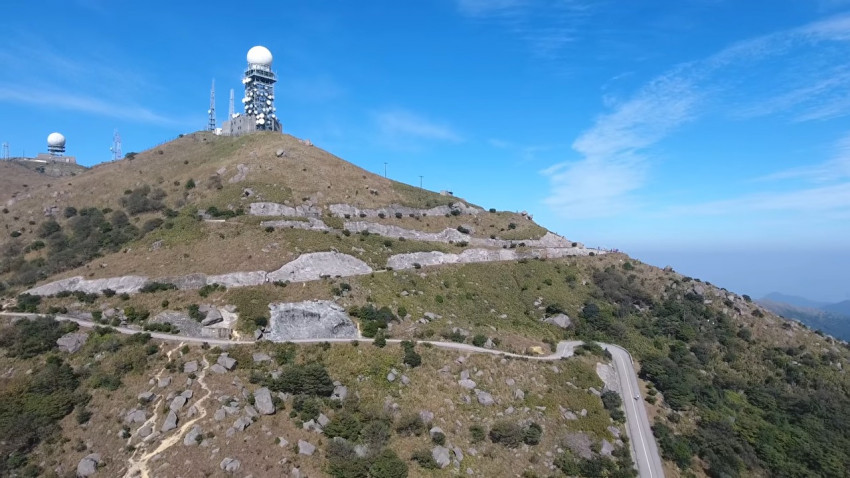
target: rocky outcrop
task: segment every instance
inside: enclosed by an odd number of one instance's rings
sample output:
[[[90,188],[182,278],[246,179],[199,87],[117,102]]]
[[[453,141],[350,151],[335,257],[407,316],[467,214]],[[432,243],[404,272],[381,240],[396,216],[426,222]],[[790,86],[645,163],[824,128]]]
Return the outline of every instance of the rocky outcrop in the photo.
[[[248,214],[254,216],[277,217],[320,217],[321,211],[318,207],[311,205],[301,205],[292,207],[281,204],[269,202],[258,202],[250,204]]]
[[[174,410],[170,410],[167,415],[165,420],[161,428],[161,432],[166,432],[175,429],[177,426],[178,419],[176,414]]]
[[[267,274],[265,271],[253,271],[249,272],[238,272],[208,276],[206,281],[208,285],[219,284],[229,288],[236,287],[256,286],[265,283]]]
[[[100,294],[104,289],[111,289],[118,293],[137,293],[148,280],[146,277],[136,276],[126,276],[102,279],[86,280],[81,276],[74,277],[53,282],[31,289],[25,292],[33,295],[46,296],[54,295],[60,292],[65,291],[92,293]]]
[[[420,252],[394,255],[388,259],[387,267],[399,270],[415,268],[417,264],[421,266],[431,266],[449,264],[477,263],[503,261],[512,261],[524,259],[543,258],[556,258],[572,256],[583,256],[595,251],[579,248],[549,248],[545,249],[534,249],[523,251],[519,251],[515,249],[468,249],[458,254],[438,252]]]
[[[83,332],[75,332],[66,334],[59,338],[56,342],[60,351],[70,353],[74,353],[80,349],[85,343],[88,337],[88,334]]]
[[[541,239],[506,240],[472,237],[468,234],[464,234],[455,229],[448,228],[438,233],[417,231],[396,226],[360,221],[348,221],[344,223],[344,227],[352,232],[360,232],[365,231],[387,237],[400,238],[419,241],[448,243],[466,242],[472,246],[502,248],[523,245],[527,247],[548,248],[573,248],[573,243],[564,238],[548,231]],[[577,242],[575,249],[584,249]]]
[[[264,336],[269,340],[279,342],[296,339],[339,338],[356,338],[358,335],[356,327],[343,308],[331,301],[307,301],[295,303],[277,303],[269,305],[271,316],[270,325],[271,331]]]
[[[368,274],[374,271],[365,262],[352,256],[336,252],[318,252],[304,254],[277,270],[268,274],[268,281],[282,281],[299,282],[317,280],[324,276],[339,276],[344,277]]]
[[[362,209],[346,204],[338,204],[330,205],[329,208],[332,214],[338,217],[348,217],[352,218],[359,217],[379,217],[383,214],[386,217],[393,217],[400,213],[403,217],[440,216],[444,216],[456,211],[463,215],[477,215],[484,212],[482,209],[466,205],[464,202],[458,202],[450,206],[439,206],[428,209],[419,209],[407,207],[395,204],[383,208],[375,209]]]
[[[260,226],[264,228],[269,227],[280,229],[298,229],[318,231],[327,231],[332,230],[322,220],[310,217],[306,221],[292,220],[262,221]]]
[[[570,318],[564,314],[557,314],[557,315],[545,318],[543,322],[554,325],[564,329],[571,327],[572,323]]]

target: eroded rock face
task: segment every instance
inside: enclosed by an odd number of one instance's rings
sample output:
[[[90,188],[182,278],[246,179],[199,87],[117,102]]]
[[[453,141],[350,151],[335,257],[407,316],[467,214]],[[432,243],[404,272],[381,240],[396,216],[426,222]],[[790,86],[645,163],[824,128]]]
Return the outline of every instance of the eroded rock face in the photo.
[[[286,264],[278,270],[268,273],[267,277],[269,282],[282,281],[299,282],[317,280],[324,276],[340,276],[344,277],[368,274],[374,271],[365,262],[352,256],[336,252],[320,252],[303,254],[293,261]]]
[[[321,211],[318,207],[310,205],[301,205],[292,207],[281,204],[269,202],[257,202],[250,204],[248,214],[256,216],[279,217],[285,216],[294,217],[320,217]]]
[[[260,226],[264,228],[267,227],[271,227],[279,229],[298,229],[320,231],[329,231],[331,228],[327,226],[324,222],[319,219],[310,217],[307,221],[293,220],[287,220],[265,221],[261,222]]]
[[[266,282],[266,277],[267,273],[264,271],[252,271],[248,272],[237,272],[219,275],[207,276],[207,284],[219,284],[229,288],[234,287],[240,287],[261,285]]]
[[[397,270],[410,269],[415,268],[417,263],[421,266],[431,266],[447,264],[477,263],[503,261],[514,261],[522,259],[545,258],[556,258],[587,255],[592,252],[601,253],[587,249],[571,247],[567,248],[543,248],[520,251],[513,249],[468,249],[459,254],[438,252],[419,252],[394,255],[388,259],[387,266]]]
[[[386,217],[392,217],[398,214],[408,217],[412,214],[414,217],[429,216],[443,216],[447,214],[451,214],[454,209],[465,215],[477,215],[485,211],[478,208],[469,206],[458,200],[452,207],[446,206],[439,206],[428,209],[419,209],[393,204],[383,208],[375,209],[360,209],[354,206],[347,204],[334,204],[329,206],[331,213],[338,217],[344,217],[347,215],[352,218],[357,217],[379,217],[381,213]]]
[[[296,339],[352,338],[356,338],[358,334],[356,327],[343,308],[330,301],[307,301],[295,303],[280,303],[270,304],[271,317],[270,324],[271,331],[264,336],[269,340],[279,342]]]
[[[81,276],[76,276],[71,278],[60,280],[31,289],[25,292],[34,295],[45,296],[54,295],[60,292],[65,291],[92,293],[100,294],[105,289],[111,289],[118,293],[137,293],[148,280],[148,278],[139,276],[125,276],[102,279],[86,280]]]

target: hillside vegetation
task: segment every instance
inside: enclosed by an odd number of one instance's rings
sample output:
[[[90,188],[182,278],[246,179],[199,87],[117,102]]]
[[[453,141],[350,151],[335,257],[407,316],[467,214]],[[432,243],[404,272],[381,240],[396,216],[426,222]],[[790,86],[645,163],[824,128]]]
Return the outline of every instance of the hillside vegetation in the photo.
[[[199,132],[52,184],[36,185],[10,199],[0,219],[6,234],[0,243],[0,289],[16,310],[75,314],[108,324],[178,332],[181,326],[153,318],[165,311],[203,320],[202,307],[233,307],[243,335],[268,326],[271,303],[325,299],[344,307],[374,344],[299,347],[265,342],[228,349],[239,365],[225,375],[201,375],[220,359],[221,350],[156,344],[143,335],[122,339],[107,329],[95,330],[79,353],[56,353],[56,334],[69,332],[53,322],[11,324],[2,331],[3,365],[15,371],[3,379],[3,430],[13,430],[22,413],[45,425],[21,442],[10,442],[4,469],[22,476],[57,465],[66,470],[93,450],[108,457],[104,476],[118,476],[130,466],[158,466],[156,476],[179,476],[184,462],[198,463],[214,474],[224,456],[241,456],[241,474],[289,473],[295,464],[309,476],[438,476],[429,451],[449,442],[456,472],[485,476],[632,476],[626,443],[618,444],[622,415],[617,394],[605,393],[593,367],[608,360],[593,344],[581,350],[586,355],[554,365],[479,356],[462,357],[415,343],[420,340],[445,340],[527,354],[548,353],[559,340],[573,339],[621,344],[634,355],[643,382],[641,396],[649,410],[669,476],[829,476],[850,476],[850,350],[846,343],[774,315],[745,296],[617,254],[610,254],[429,266],[394,271],[386,265],[391,255],[415,252],[458,253],[472,249],[466,238],[512,241],[494,249],[531,250],[522,241],[540,239],[547,231],[522,214],[486,210],[466,214],[457,206],[469,203],[378,177],[287,135],[261,134],[232,139]],[[150,282],[138,293],[66,292],[43,298],[22,293],[31,286],[73,276],[93,279],[135,275],[158,278],[182,274],[272,271],[308,252],[338,251],[360,260],[375,272],[346,277],[329,275],[299,283],[277,281],[248,286],[180,288],[169,282]],[[140,423],[117,439],[115,422],[136,405],[150,378],[169,376],[209,398],[195,410],[208,447],[174,446],[165,455],[169,467],[143,462],[148,445],[133,438]],[[210,418],[232,398],[240,414],[263,385],[276,393],[277,413],[239,435],[226,436],[233,416],[221,423]],[[306,222],[320,220],[327,230],[270,227],[249,212],[259,201],[312,210],[315,215],[272,219]],[[463,235],[461,241],[402,239],[346,230],[348,219],[426,232],[454,231]],[[420,209],[452,205],[444,215],[364,213],[350,219],[331,214],[334,203],[375,210],[395,204]],[[284,464],[246,445],[248,436],[270,448],[283,437]],[[485,385],[497,404],[486,405],[458,383],[468,379]],[[97,411],[88,426],[76,431],[74,410]],[[423,410],[435,414],[439,435],[416,419]],[[352,400],[333,400],[334,380],[348,387]],[[302,427],[321,415],[330,421],[320,434]],[[163,417],[168,405],[145,404],[145,416]],[[50,406],[26,411],[21,403],[40,403],[39,392],[50,396]],[[41,375],[25,375],[28,368],[43,370],[56,384],[44,390]],[[318,447],[315,457],[298,453],[299,439]],[[386,337],[410,340],[405,347],[381,346]],[[185,362],[200,364],[193,377],[180,375]],[[254,359],[253,352],[268,354],[270,361]],[[160,394],[182,392],[176,384]],[[295,369],[314,370],[308,378]]]

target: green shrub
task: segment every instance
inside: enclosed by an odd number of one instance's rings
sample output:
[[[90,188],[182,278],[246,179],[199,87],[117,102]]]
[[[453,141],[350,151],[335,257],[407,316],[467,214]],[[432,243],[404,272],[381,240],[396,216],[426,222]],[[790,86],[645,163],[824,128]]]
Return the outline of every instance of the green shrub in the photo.
[[[37,295],[33,295],[26,293],[17,296],[16,305],[12,310],[17,312],[30,313],[38,313],[38,307],[41,302],[41,297]]]
[[[501,421],[496,423],[490,428],[489,436],[492,442],[500,444],[509,448],[517,448],[523,443],[525,434],[523,428],[513,422]]]
[[[411,457],[411,460],[416,462],[419,466],[425,469],[438,469],[439,466],[433,457],[431,451],[427,449],[421,449],[414,451]]]
[[[531,422],[523,429],[523,441],[525,444],[533,446],[539,444],[543,431],[541,426],[535,422]]]
[[[340,437],[352,442],[357,440],[363,427],[362,422],[353,413],[343,412],[337,414],[324,429],[324,434],[330,438]]]
[[[384,331],[378,330],[376,334],[374,336],[373,345],[379,348],[382,348],[386,346],[386,339],[383,332]]]
[[[369,469],[369,478],[406,478],[408,475],[408,468],[406,463],[399,458],[395,452],[389,449],[385,449],[376,457]]]
[[[446,440],[445,434],[441,432],[436,432],[431,435],[432,442],[436,444],[441,446],[445,444]]]
[[[140,290],[140,292],[145,293],[155,293],[160,291],[175,290],[177,289],[176,285],[171,283],[153,282],[149,282],[144,284]]]
[[[476,443],[484,440],[486,436],[486,430],[482,426],[478,425],[470,425],[469,430],[471,437],[471,442]]]
[[[482,334],[477,334],[473,337],[472,342],[472,344],[477,347],[483,347],[484,345],[487,341],[487,337]]]
[[[418,413],[409,413],[401,416],[396,424],[395,430],[399,435],[406,436],[419,436],[427,429],[422,419]]]

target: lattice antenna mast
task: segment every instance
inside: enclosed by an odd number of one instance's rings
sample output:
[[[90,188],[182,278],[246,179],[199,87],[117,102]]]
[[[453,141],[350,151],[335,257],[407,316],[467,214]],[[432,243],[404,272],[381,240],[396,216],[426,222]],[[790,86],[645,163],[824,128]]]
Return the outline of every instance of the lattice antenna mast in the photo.
[[[210,109],[208,110],[209,118],[209,122],[207,130],[211,132],[215,132],[216,128],[215,103],[215,82],[213,78],[210,99]]]
[[[230,89],[229,105],[228,118],[228,119],[232,119],[235,117],[234,96],[234,89]]]
[[[2,159],[7,160],[11,159],[10,158],[10,152],[9,143],[5,141],[2,145],[3,150],[2,151]]]
[[[112,153],[112,160],[118,160],[123,158],[121,147],[121,138],[119,133],[117,129],[115,129],[113,137],[113,144],[110,150]]]

